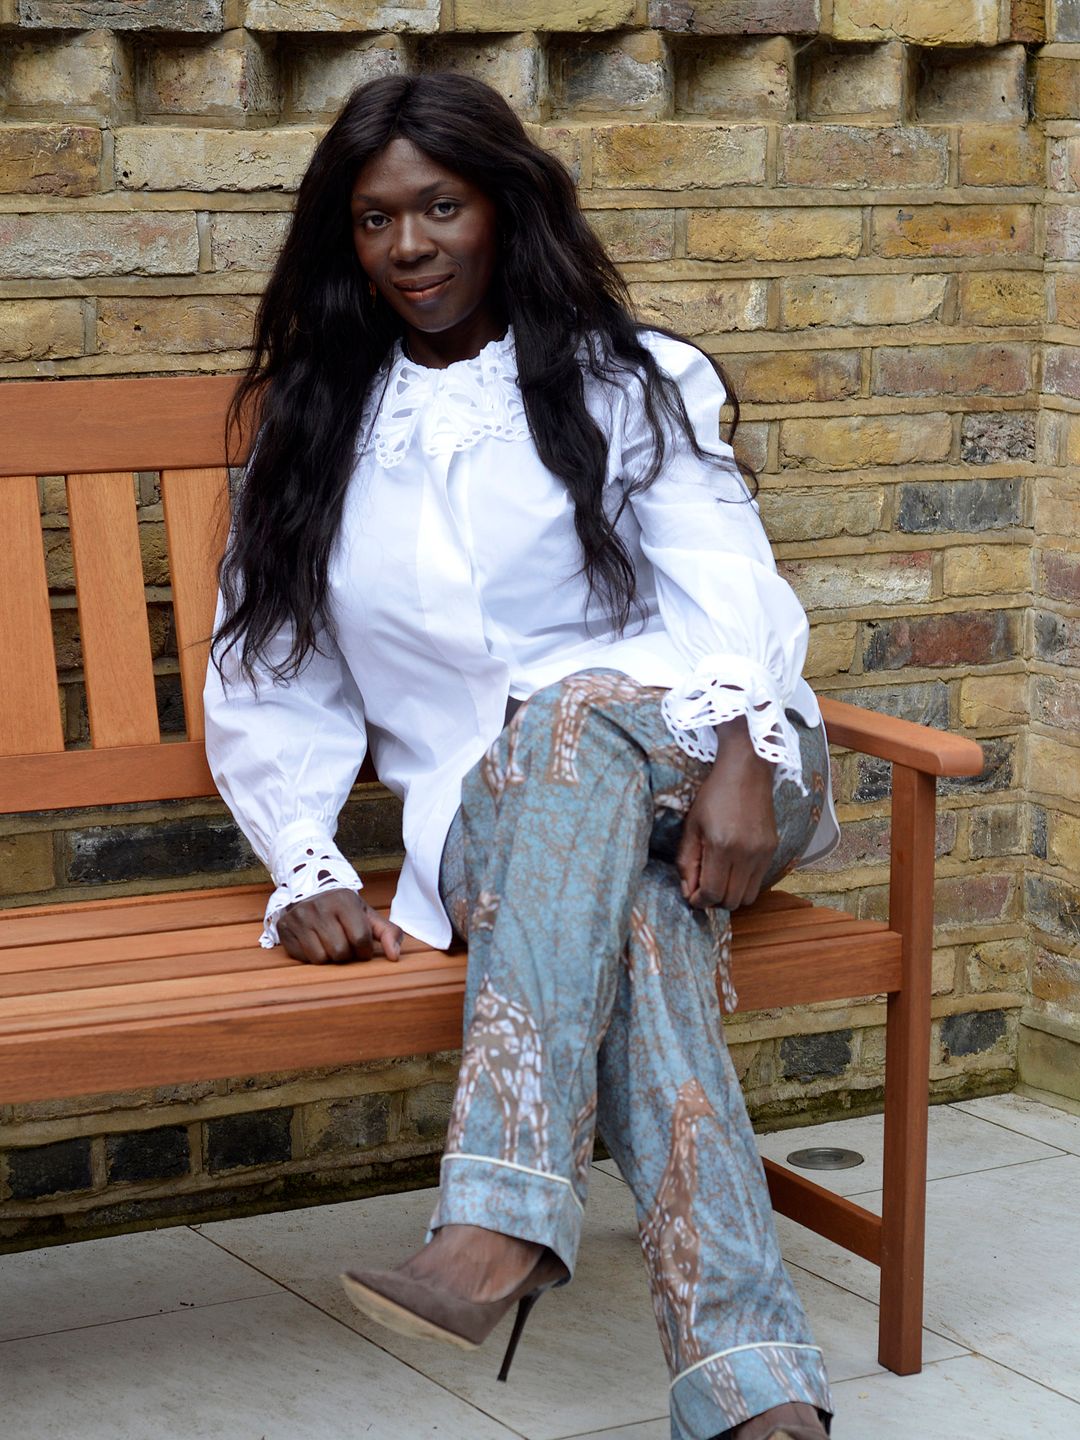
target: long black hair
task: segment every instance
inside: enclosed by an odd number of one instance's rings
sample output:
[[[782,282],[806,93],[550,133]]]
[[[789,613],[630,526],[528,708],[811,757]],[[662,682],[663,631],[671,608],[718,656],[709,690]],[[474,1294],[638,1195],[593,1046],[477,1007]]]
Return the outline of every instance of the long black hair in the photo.
[[[537,452],[545,466],[563,480],[575,506],[575,523],[590,593],[617,630],[624,630],[635,608],[634,566],[603,503],[607,441],[586,407],[584,366],[601,381],[632,371],[640,377],[643,413],[656,439],[651,461],[634,485],[644,489],[662,469],[672,425],[703,459],[676,383],[659,368],[634,317],[625,283],[581,213],[573,180],[563,165],[535,144],[505,100],[483,82],[453,73],[378,78],[356,90],[318,147],[300,186],[292,223],[257,314],[252,357],[230,408],[229,435],[258,433],[258,441],[234,503],[232,535],[220,572],[225,614],[214,641],[215,658],[238,645],[241,672],[251,679],[260,661],[280,680],[290,677],[333,625],[328,610],[328,570],[357,449],[362,409],[370,384],[404,326],[388,305],[373,298],[352,244],[350,194],[360,169],[395,138],[407,138],[431,158],[471,181],[495,201],[500,239],[499,304],[513,328],[521,393]],[[287,623],[293,640],[289,654],[268,659],[269,641]]]

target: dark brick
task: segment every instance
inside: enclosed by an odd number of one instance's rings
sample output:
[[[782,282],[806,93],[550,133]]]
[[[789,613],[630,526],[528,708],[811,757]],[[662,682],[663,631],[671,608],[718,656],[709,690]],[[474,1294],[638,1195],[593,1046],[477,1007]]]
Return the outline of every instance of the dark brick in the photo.
[[[1010,789],[1013,783],[1015,752],[1015,741],[1009,736],[980,741],[986,760],[983,772],[979,776],[943,778],[938,780],[938,794],[942,796],[962,792],[990,792]],[[891,764],[877,757],[859,756],[857,766],[855,787],[851,798],[858,803],[867,803],[887,798],[891,793]]]
[[[1046,810],[1040,806],[1032,806],[1032,853],[1035,858],[1046,860],[1048,855],[1048,819]]]
[[[820,29],[820,0],[648,0],[648,24],[657,29],[706,35],[815,34]]]
[[[219,31],[223,28],[221,0],[22,0],[19,9],[19,24],[27,29],[77,29]]]
[[[187,1174],[190,1167],[190,1149],[188,1133],[184,1126],[168,1126],[150,1130],[111,1135],[105,1139],[108,1183],[132,1183],[165,1179]]]
[[[911,483],[901,485],[897,526],[901,532],[909,533],[976,532],[1014,527],[1022,524],[1022,481],[1017,479]]]
[[[1045,611],[1035,613],[1035,646],[1037,658],[1056,664],[1067,666],[1080,666],[1080,618],[1069,618]]]
[[[311,1149],[311,1153],[326,1153],[370,1148],[387,1142],[391,1137],[391,1096],[385,1093],[375,1093],[357,1096],[327,1105],[327,1122]]]
[[[406,1124],[412,1127],[421,1139],[437,1139],[445,1135],[449,1122],[455,1087],[450,1084],[429,1084],[409,1093],[406,1099]]]
[[[868,636],[863,655],[864,668],[872,671],[908,668],[991,664],[1013,659],[1019,654],[1020,640],[1019,615],[1009,611],[971,611],[871,622],[867,627]]]
[[[889,862],[891,850],[890,841],[890,820],[886,817],[863,820],[848,821],[841,828],[840,841],[836,849],[828,857],[815,862],[815,870],[838,871],[857,865],[883,865]],[[956,842],[957,816],[955,811],[939,813],[936,818],[935,853],[939,857],[950,853]]]
[[[945,777],[938,780],[938,794],[943,795],[974,792],[979,793],[1008,790],[1014,785],[1016,742],[1013,737],[1003,736],[980,741],[984,755],[984,769],[979,775],[964,777]]]
[[[961,459],[968,464],[993,464],[1010,460],[1031,461],[1035,460],[1036,438],[1035,416],[1031,413],[1014,411],[996,412],[991,411],[964,415],[961,426]]]
[[[1080,941],[1080,889],[1048,875],[1030,874],[1026,877],[1025,890],[1027,918],[1039,929],[1074,943]]]
[[[159,726],[163,735],[186,733],[186,726],[181,681],[179,674],[166,674],[155,677],[155,688]]]
[[[1006,1035],[1007,1019],[1003,1011],[990,1010],[964,1013],[946,1017],[941,1021],[940,1038],[944,1058],[976,1054],[991,1050]]]
[[[207,1168],[213,1174],[242,1167],[280,1163],[292,1158],[291,1130],[292,1108],[285,1108],[225,1116],[209,1120],[205,1125]]]
[[[1008,919],[1018,907],[1019,898],[1011,874],[981,874],[948,877],[937,880],[935,887],[935,911],[939,927],[953,929],[992,924]]]
[[[945,681],[927,681],[905,685],[885,685],[861,687],[835,692],[835,698],[878,713],[940,728],[949,728],[949,688]]]
[[[840,1076],[851,1063],[852,1030],[847,1029],[819,1034],[784,1037],[781,1042],[780,1053],[782,1072],[785,1078],[806,1082],[822,1076]]]
[[[369,856],[401,853],[403,849],[401,829],[401,802],[390,794],[380,795],[375,798],[356,799],[345,806],[339,821],[336,842],[345,854],[355,862]]]
[[[197,817],[154,824],[96,827],[65,832],[64,841],[67,854],[66,874],[69,882],[89,884],[177,877],[207,872],[218,873],[245,870],[258,864],[246,841],[232,820]]]
[[[91,1141],[87,1138],[77,1138],[37,1147],[8,1151],[8,1177],[12,1198],[18,1200],[30,1200],[50,1195],[91,1189],[93,1185],[91,1162]]]

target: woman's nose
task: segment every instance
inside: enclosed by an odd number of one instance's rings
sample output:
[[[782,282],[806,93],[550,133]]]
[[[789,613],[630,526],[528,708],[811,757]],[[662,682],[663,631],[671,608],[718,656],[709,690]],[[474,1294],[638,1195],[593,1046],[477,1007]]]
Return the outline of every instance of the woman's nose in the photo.
[[[429,256],[437,252],[437,248],[427,233],[419,217],[404,216],[399,220],[393,240],[391,258],[397,262],[408,263]]]

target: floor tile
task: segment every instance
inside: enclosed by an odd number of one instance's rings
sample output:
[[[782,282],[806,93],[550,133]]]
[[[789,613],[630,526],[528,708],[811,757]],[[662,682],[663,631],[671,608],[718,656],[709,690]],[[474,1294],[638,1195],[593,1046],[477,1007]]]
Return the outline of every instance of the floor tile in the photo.
[[[507,1325],[481,1351],[471,1353],[400,1337],[368,1323],[345,1299],[337,1278],[338,1270],[361,1260],[371,1267],[396,1263],[419,1245],[433,1206],[434,1191],[419,1191],[318,1208],[206,1225],[202,1232],[398,1355],[424,1374],[532,1440],[544,1440],[651,1420],[666,1413],[668,1381],[645,1278],[628,1187],[598,1172],[592,1180],[585,1235],[574,1285],[545,1296],[531,1317],[508,1386],[495,1381]]]
[[[878,1326],[878,1308],[876,1304],[788,1262],[788,1269],[808,1316],[813,1336],[822,1349],[831,1384],[882,1371],[877,1360]],[[924,1330],[923,1337],[924,1356],[927,1363],[967,1353],[967,1347]]]
[[[184,1226],[0,1256],[0,1341],[263,1295],[277,1290],[274,1283],[216,1248]]]
[[[1007,1129],[947,1105],[932,1106],[929,1115],[927,1158],[929,1179],[933,1179],[1047,1158],[1061,1153],[1062,1149]],[[791,1151],[818,1146],[832,1146],[859,1151],[866,1161],[855,1168],[833,1171],[796,1171],[826,1188],[843,1195],[856,1195],[881,1188],[884,1120],[880,1114],[807,1127],[775,1132],[757,1137],[761,1154],[784,1165]]]
[[[573,1437],[566,1437],[566,1440],[670,1440],[670,1423],[667,1417],[628,1426],[621,1426],[615,1429],[607,1429]]]
[[[899,1377],[887,1373],[838,1385],[834,1391],[835,1415],[832,1440],[1022,1440],[1060,1440],[1080,1434],[1080,1405],[982,1357],[969,1356],[930,1366],[917,1376]]]
[[[295,1296],[279,1294],[8,1343],[2,1350],[5,1433],[27,1440],[245,1440],[444,1440],[515,1440],[510,1431],[462,1403]]]
[[[928,1186],[927,1247],[925,1323],[931,1329],[1080,1401],[1080,1245],[1076,1244],[1080,1157],[1064,1155],[1034,1163],[933,1181]],[[787,1259],[868,1298],[877,1298],[877,1268],[784,1219],[777,1221]],[[880,1193],[864,1197],[869,1208],[880,1208]]]
[[[1009,1094],[958,1103],[954,1108],[1080,1156],[1080,1117],[1065,1111],[1019,1095]]]

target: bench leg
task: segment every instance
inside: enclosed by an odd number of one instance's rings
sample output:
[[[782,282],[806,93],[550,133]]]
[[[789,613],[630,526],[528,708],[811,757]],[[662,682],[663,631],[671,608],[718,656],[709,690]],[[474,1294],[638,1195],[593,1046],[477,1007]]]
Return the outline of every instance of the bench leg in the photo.
[[[935,828],[935,779],[900,765],[894,766],[891,856],[890,927],[903,935],[903,988],[888,998],[886,1049],[885,1122],[879,1337],[879,1364],[898,1374],[919,1373],[921,1366],[928,1104]]]

